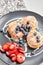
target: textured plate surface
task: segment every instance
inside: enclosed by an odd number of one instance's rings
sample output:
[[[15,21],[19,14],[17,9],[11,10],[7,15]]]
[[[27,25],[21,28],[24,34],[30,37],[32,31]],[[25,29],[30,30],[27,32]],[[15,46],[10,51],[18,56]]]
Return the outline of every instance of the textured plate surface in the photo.
[[[27,11],[14,11],[16,12],[12,12],[3,16],[0,20],[0,28],[1,30],[7,21],[8,23],[8,21],[16,18],[20,18],[25,16],[32,15],[36,17],[36,18],[39,22],[39,28],[41,33],[43,33],[43,17],[38,14],[37,14],[33,12]],[[37,65],[42,62],[43,58],[43,53],[39,54],[37,55],[39,56],[28,58],[26,58],[26,60],[23,64],[19,64],[11,62],[9,58],[5,56],[7,55],[0,53],[0,59],[4,61],[6,63],[10,65]],[[8,39],[3,36],[4,35],[0,33],[0,44],[2,44],[10,40],[8,40]],[[28,48],[28,53],[30,51],[31,53],[32,50]],[[41,51],[43,49],[42,47]],[[40,51],[40,50],[39,49],[39,51]]]

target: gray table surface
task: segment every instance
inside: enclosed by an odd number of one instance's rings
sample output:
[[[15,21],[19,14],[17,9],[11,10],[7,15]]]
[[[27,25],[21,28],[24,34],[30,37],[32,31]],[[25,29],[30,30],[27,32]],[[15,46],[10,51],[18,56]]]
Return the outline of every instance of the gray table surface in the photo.
[[[0,17],[1,17],[6,14],[10,12],[12,12],[18,10],[28,10],[36,12],[42,15],[43,17],[43,0],[36,0],[38,1],[34,0],[23,0],[25,1],[21,0],[0,0]],[[6,64],[0,60],[0,65],[8,65]],[[43,65],[43,63],[39,64],[42,65]],[[24,2],[25,2],[25,3],[24,4]]]

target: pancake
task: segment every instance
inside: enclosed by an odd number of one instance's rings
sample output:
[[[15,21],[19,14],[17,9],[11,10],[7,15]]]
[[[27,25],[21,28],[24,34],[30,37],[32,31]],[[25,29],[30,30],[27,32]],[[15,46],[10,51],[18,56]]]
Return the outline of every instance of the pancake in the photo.
[[[22,25],[16,21],[9,23],[8,28],[8,30],[7,28],[9,35],[10,33],[11,38],[15,39],[22,38],[23,37],[23,33],[22,32],[18,30],[17,32],[16,28]]]
[[[34,48],[38,48],[42,46],[43,44],[43,35],[39,32],[35,30],[33,31],[32,31],[28,34],[27,39],[27,43],[29,47]]]
[[[24,17],[21,21],[21,24],[29,26],[33,27],[32,28],[31,30],[33,30],[37,28],[38,26],[38,22],[34,16],[28,16]]]

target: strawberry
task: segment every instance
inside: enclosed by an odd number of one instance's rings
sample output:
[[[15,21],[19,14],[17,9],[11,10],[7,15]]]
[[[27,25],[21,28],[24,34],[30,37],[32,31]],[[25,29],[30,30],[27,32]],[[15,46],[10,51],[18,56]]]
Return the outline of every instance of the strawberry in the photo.
[[[9,47],[11,44],[8,42],[2,45],[2,49],[5,51],[8,51]]]
[[[14,44],[11,44],[9,48],[9,50],[14,50],[15,47]]]
[[[13,42],[13,43],[8,42],[6,43],[1,46],[0,45],[0,50],[1,52],[5,52],[6,54],[6,56],[10,57],[11,61],[13,62],[17,61],[19,63],[23,63],[25,61],[25,57],[24,53],[25,55],[24,49],[17,44],[18,43]]]
[[[17,55],[17,62],[19,63],[23,63],[25,61],[25,57],[24,54],[20,53]]]
[[[16,55],[20,53],[19,52],[17,49],[17,52],[15,52]]]
[[[15,54],[11,54],[10,57],[11,58],[15,56]]]
[[[6,43],[9,47],[12,43],[10,42],[6,42],[5,45]]]
[[[20,47],[18,47],[18,50],[20,50],[24,51],[24,48]]]
[[[9,58],[10,55],[8,51],[6,52],[6,56],[8,56]]]
[[[19,52],[24,54],[25,56],[25,51],[19,50]]]
[[[17,61],[16,60],[16,55],[12,57],[11,60],[13,62]]]
[[[1,48],[0,51],[3,53],[6,51]]]
[[[5,52],[2,48],[1,44],[0,46],[0,50],[1,52]]]
[[[11,50],[8,51],[10,55],[13,54],[17,53],[17,49],[15,49],[11,51]]]
[[[20,47],[19,46],[18,51],[25,54],[24,48]]]

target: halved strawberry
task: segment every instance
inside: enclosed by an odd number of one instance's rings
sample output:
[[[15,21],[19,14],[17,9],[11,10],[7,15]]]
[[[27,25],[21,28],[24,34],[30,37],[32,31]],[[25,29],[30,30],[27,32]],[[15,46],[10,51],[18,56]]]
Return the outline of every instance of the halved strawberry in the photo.
[[[14,50],[15,47],[14,44],[11,44],[9,48],[9,50]]]
[[[10,46],[10,45],[13,43],[9,42],[4,43]]]
[[[18,49],[19,53],[20,52],[24,54],[25,54],[24,48],[20,47]]]
[[[11,51],[11,50],[8,51],[10,55],[13,54],[17,53],[17,49],[15,49]]]
[[[8,51],[9,47],[11,44],[8,42],[2,45],[2,49],[5,51]]]
[[[5,52],[2,48],[1,44],[0,46],[0,50],[1,52]]]
[[[15,62],[17,58],[16,55],[12,57],[11,60],[13,62]]]
[[[17,55],[17,62],[19,63],[23,63],[25,61],[25,57],[24,54],[20,53]]]
[[[6,55],[7,56],[8,56],[9,58],[10,54],[7,50]]]
[[[20,50],[24,51],[24,48],[20,47],[18,47],[18,50]]]
[[[18,49],[17,52],[15,52],[16,55],[20,54],[19,53]]]
[[[1,48],[0,50],[3,54],[5,51],[5,50]]]
[[[11,58],[15,56],[15,54],[11,54],[10,57]]]

